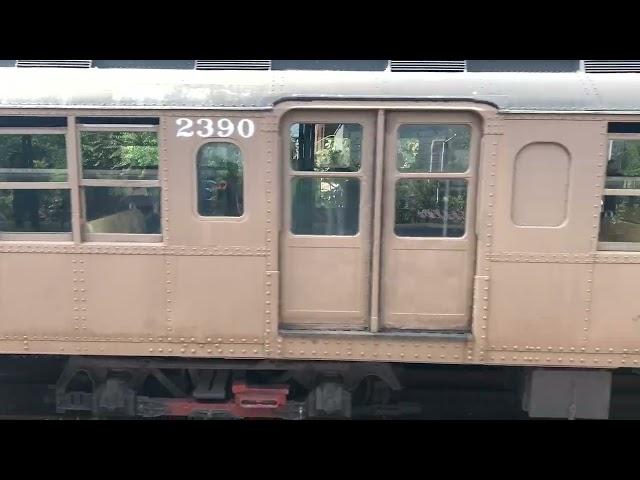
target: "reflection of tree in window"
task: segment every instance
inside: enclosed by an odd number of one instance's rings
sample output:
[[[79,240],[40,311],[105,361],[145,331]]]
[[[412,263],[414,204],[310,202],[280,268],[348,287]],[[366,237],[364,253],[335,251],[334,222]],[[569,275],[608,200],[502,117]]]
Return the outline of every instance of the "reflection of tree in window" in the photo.
[[[158,180],[158,164],[159,160],[157,131],[123,131],[81,131],[80,136],[83,180],[93,180],[93,185],[84,184],[83,190],[85,202],[86,230],[90,233],[156,234],[161,233],[160,220],[160,190]],[[148,181],[148,186],[133,185],[133,180]],[[107,181],[118,183],[109,185]]]
[[[203,216],[222,216],[237,217],[242,216],[244,211],[243,200],[243,170],[241,153],[237,146],[227,143],[209,143],[199,149],[197,161],[198,183],[198,213]]]
[[[64,135],[46,134],[48,135],[0,135],[0,180],[5,181],[66,181],[66,156]],[[39,171],[44,169],[61,170],[57,172],[52,172],[48,170],[39,175]],[[7,169],[20,169],[24,172],[9,171]],[[50,179],[51,173],[58,174]],[[27,173],[35,176],[26,176]]]
[[[600,235],[600,241],[640,242],[640,196],[615,194],[605,194],[602,203],[602,209]],[[640,140],[612,140],[610,143],[609,160],[607,164],[607,176],[605,188],[625,190],[631,192],[640,190]]]
[[[465,180],[406,179],[397,181],[396,188],[396,234],[403,236],[440,237],[460,237],[464,235],[465,228],[467,184]]]
[[[397,164],[398,170],[409,172],[463,172],[467,170],[469,163],[469,155],[471,131],[469,127],[464,125],[412,125],[408,124],[400,126],[398,133]]]
[[[24,221],[28,218],[34,231],[40,231],[39,204],[38,192],[33,190],[15,190],[13,197],[13,208],[16,228],[21,231],[24,227]],[[34,158],[36,152],[34,152],[31,136],[26,135],[21,138],[21,150],[12,154],[9,158],[9,163],[12,168],[33,168]]]
[[[359,229],[359,208],[360,182],[358,178],[320,176],[324,172],[342,172],[346,174],[359,171],[361,165],[362,129],[361,124],[341,123],[295,123],[290,126],[290,152],[291,166],[294,171],[313,172],[317,174],[312,177],[300,177],[292,179],[292,222],[291,229],[293,234],[308,235],[356,235]]]
[[[67,180],[65,142],[64,135],[0,135],[0,181],[28,182],[32,181],[58,181],[62,182]],[[70,198],[67,191],[61,190],[28,189],[3,190],[0,202],[0,219],[3,231],[28,231],[32,232],[47,231],[68,231],[70,218]]]
[[[291,164],[293,169],[297,171],[307,171],[324,172],[333,171],[354,172],[360,169],[362,134],[362,126],[358,124],[324,124],[298,123],[291,125],[290,132]]]
[[[7,232],[70,232],[70,199],[69,190],[63,189],[39,189],[27,190],[15,189],[13,190],[0,190],[0,231]],[[25,196],[20,194],[25,192],[32,194]],[[27,202],[33,202],[37,204],[37,210],[34,205]]]
[[[122,131],[118,132],[81,132],[83,177],[87,179],[157,179],[158,159],[158,147],[157,134],[153,132],[137,132]]]

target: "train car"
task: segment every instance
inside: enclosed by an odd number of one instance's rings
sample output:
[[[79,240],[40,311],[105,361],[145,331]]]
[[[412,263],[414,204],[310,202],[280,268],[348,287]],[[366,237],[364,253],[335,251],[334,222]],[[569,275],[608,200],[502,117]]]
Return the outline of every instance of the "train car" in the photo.
[[[449,73],[257,71],[87,70],[0,68],[0,351],[5,358],[66,362],[55,391],[57,410],[152,416],[186,415],[297,418],[320,415],[350,415],[354,392],[366,382],[398,390],[397,367],[408,364],[509,366],[523,372],[522,404],[531,416],[601,418],[608,416],[612,371],[639,365],[640,357],[640,78],[635,75],[568,73]]]

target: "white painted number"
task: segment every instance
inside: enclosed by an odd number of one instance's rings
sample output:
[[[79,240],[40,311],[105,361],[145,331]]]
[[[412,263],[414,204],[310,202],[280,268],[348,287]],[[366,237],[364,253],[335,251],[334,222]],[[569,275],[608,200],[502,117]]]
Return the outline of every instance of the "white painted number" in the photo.
[[[180,127],[177,133],[176,137],[189,137],[193,136],[193,131],[186,131],[193,126],[193,121],[189,119],[185,118],[181,118],[176,120],[176,124]]]
[[[245,138],[249,138],[253,136],[255,130],[255,126],[252,120],[246,119],[242,119],[238,124],[238,131],[241,137]]]
[[[236,131],[243,138],[251,138],[255,132],[255,125],[253,121],[249,119],[242,119],[235,125],[232,120],[225,118],[219,119],[216,123],[217,129],[214,129],[214,120],[207,118],[201,118],[196,120],[196,124],[201,128],[195,131],[195,134],[203,138],[207,138],[211,137],[215,134],[220,137],[226,138],[232,136]],[[193,120],[186,118],[180,118],[176,120],[176,125],[179,127],[176,134],[177,137],[193,137],[194,133],[192,128],[194,124]]]
[[[204,127],[204,131],[200,130],[196,132],[198,136],[205,138],[210,137],[214,134],[213,123],[214,122],[210,119],[198,119],[197,124]]]
[[[217,125],[219,130],[217,133],[218,136],[223,137],[228,137],[232,135],[234,130],[234,124],[228,119],[225,118],[218,120]]]

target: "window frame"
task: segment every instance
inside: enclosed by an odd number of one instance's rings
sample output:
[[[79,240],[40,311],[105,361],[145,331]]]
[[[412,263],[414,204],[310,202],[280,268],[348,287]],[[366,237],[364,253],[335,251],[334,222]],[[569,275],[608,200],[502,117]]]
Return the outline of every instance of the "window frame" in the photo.
[[[248,197],[246,189],[247,183],[246,179],[247,169],[247,164],[245,150],[237,141],[227,137],[222,138],[207,138],[202,142],[197,145],[193,158],[192,193],[193,197],[192,202],[194,214],[199,221],[208,222],[240,222],[245,221],[247,217],[248,205],[247,203]],[[198,206],[199,195],[198,159],[200,150],[208,144],[230,144],[235,146],[240,152],[242,164],[242,174],[243,212],[241,216],[204,216],[200,214]]]
[[[603,168],[603,176],[601,202],[603,202],[606,196],[640,196],[640,188],[636,189],[614,189],[606,188],[607,177],[607,166],[610,159],[613,141],[618,140],[629,140],[640,141],[640,133],[610,133],[607,137],[608,144],[607,147],[608,154]],[[619,251],[623,252],[627,251],[631,252],[636,251],[640,251],[640,242],[604,242],[599,240],[600,232],[602,228],[602,219],[599,218],[597,251]]]
[[[80,220],[80,234],[83,241],[92,243],[101,242],[161,243],[163,242],[163,208],[161,154],[160,141],[160,125],[128,124],[85,124],[79,123],[75,125],[76,133],[76,140],[77,172],[79,195],[81,211]],[[108,179],[83,179],[82,142],[81,138],[82,132],[102,133],[107,132],[155,132],[158,140],[158,178],[154,180]],[[157,234],[118,233],[92,233],[87,230],[86,205],[85,187],[99,187],[132,188],[138,187],[159,189],[159,206],[161,231]]]
[[[402,239],[421,239],[451,241],[466,241],[469,237],[469,230],[471,219],[470,211],[472,206],[472,196],[476,195],[471,187],[475,176],[476,165],[473,155],[474,151],[473,144],[476,131],[474,124],[470,121],[457,120],[447,121],[422,121],[416,120],[400,120],[395,127],[393,134],[394,141],[393,160],[393,227],[391,231],[395,238]],[[407,179],[426,180],[466,180],[466,196],[465,211],[464,234],[460,236],[405,236],[396,234],[396,212],[397,190],[399,182]],[[400,170],[397,163],[397,156],[400,137],[399,138],[400,128],[405,125],[430,125],[441,126],[445,125],[458,126],[464,126],[469,129],[470,139],[467,168],[464,172],[408,172]]]
[[[358,169],[350,172],[330,171],[323,172],[295,170],[292,165],[290,153],[291,127],[295,124],[356,124],[360,126],[364,145],[366,121],[349,116],[351,112],[342,112],[331,110],[327,112],[321,111],[299,116],[286,122],[286,158],[286,180],[287,184],[284,195],[288,195],[287,224],[287,234],[293,237],[300,238],[357,238],[361,235],[363,223],[362,214],[363,187],[366,187],[364,161],[364,146],[362,144],[360,154],[360,164]],[[293,181],[298,178],[325,178],[354,179],[359,182],[358,215],[357,232],[351,235],[300,234],[293,232],[293,191],[292,187]]]
[[[68,190],[70,198],[70,232],[0,232],[0,241],[49,241],[68,242],[73,241],[74,220],[73,215],[73,196],[74,160],[70,153],[73,147],[68,125],[59,127],[0,127],[0,135],[63,135],[65,140],[65,154],[67,178],[66,182],[44,182],[14,181],[10,182],[0,181],[0,190]]]

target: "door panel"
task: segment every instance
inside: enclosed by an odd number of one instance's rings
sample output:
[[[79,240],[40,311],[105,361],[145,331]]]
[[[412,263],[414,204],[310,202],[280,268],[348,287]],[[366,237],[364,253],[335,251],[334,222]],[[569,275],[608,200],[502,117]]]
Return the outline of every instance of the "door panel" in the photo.
[[[386,141],[383,190],[383,208],[381,262],[381,329],[436,330],[464,330],[470,326],[473,273],[475,254],[474,210],[476,161],[479,141],[478,127],[473,116],[459,113],[389,113],[386,120]]]
[[[480,141],[478,120],[472,114],[458,113],[338,112],[300,111],[286,116],[281,126],[283,149],[283,224],[281,234],[282,258],[281,324],[283,328],[334,330],[467,330],[470,324],[476,240],[474,225],[476,164]],[[379,234],[374,238],[374,225]]]
[[[392,306],[383,314],[384,327],[388,329],[417,328],[442,329],[463,329],[467,327],[469,319],[466,310],[465,299],[461,292],[467,292],[469,275],[468,268],[468,253],[464,250],[424,250],[399,248],[388,253],[389,262],[385,262],[386,269],[382,283],[382,290],[386,295],[383,305]],[[408,281],[402,279],[409,276]]]
[[[375,116],[371,113],[349,112],[301,112],[286,115],[281,126],[284,165],[283,186],[284,197],[283,226],[281,234],[282,268],[281,320],[284,328],[351,329],[365,329],[368,325],[369,279],[370,269],[372,172]]]

